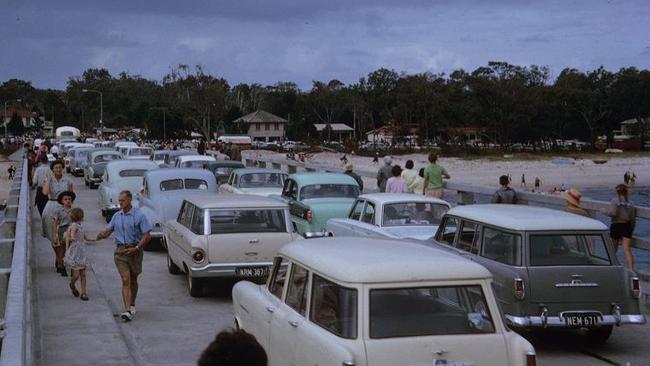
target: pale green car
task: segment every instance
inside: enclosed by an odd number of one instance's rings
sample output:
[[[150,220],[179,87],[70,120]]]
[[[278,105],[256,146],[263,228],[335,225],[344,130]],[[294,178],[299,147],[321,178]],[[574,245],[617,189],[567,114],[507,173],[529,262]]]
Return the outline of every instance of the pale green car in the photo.
[[[292,221],[297,232],[301,234],[310,233],[324,232],[327,221],[332,218],[345,218],[355,200],[360,193],[358,184],[353,178],[345,174],[333,173],[297,173],[289,176],[285,181],[281,196],[289,205]]]

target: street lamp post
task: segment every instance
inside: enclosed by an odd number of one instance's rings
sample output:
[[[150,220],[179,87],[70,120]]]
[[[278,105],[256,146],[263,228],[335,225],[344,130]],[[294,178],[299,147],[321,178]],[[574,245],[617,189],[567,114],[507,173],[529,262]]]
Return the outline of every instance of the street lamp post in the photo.
[[[6,140],[8,136],[7,133],[7,125],[9,122],[10,121],[6,121],[7,115],[7,103],[12,102],[22,102],[22,99],[18,98],[20,99],[16,99],[5,101],[4,104],[4,112],[3,116],[4,122],[4,130],[5,140]]]
[[[89,89],[82,89],[82,92],[86,93],[91,92],[98,93],[100,96],[100,136],[104,137],[103,136],[104,127],[103,126],[103,93],[97,90]]]

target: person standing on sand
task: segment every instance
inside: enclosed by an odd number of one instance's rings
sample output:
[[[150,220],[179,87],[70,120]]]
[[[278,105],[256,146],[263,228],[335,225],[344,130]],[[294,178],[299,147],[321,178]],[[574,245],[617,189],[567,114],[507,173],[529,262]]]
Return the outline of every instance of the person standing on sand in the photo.
[[[573,188],[563,193],[563,195],[566,201],[565,211],[575,214],[587,217],[591,217],[588,211],[582,208],[580,204],[582,194],[577,190]]]
[[[534,183],[534,192],[540,192],[540,190],[542,182],[540,178],[538,177],[536,177]]]
[[[521,181],[520,186],[522,187],[526,187],[526,183],[525,174],[522,174],[521,179]]]
[[[363,190],[363,181],[361,177],[357,174],[353,172],[353,166],[351,163],[347,163],[345,167],[345,169],[344,174],[348,175],[355,179],[359,186],[359,191],[362,192]]]
[[[609,208],[601,210],[603,213],[611,217],[610,236],[611,236],[615,251],[617,251],[618,247],[622,244],[628,268],[634,270],[634,259],[631,249],[633,232],[635,227],[636,219],[636,209],[634,205],[628,198],[628,190],[627,186],[623,184],[616,185],[616,196],[612,200]]]
[[[491,203],[508,204],[516,204],[518,199],[517,195],[515,190],[509,187],[509,178],[506,174],[499,177],[499,182],[501,186],[495,193],[492,198]]]
[[[380,167],[377,174],[377,179],[376,177],[378,187],[380,192],[386,192],[386,183],[389,178],[392,177],[392,157],[387,155],[383,157],[384,166]]]
[[[444,194],[443,179],[449,179],[450,176],[446,170],[441,166],[437,164],[437,153],[431,152],[428,157],[430,164],[425,168],[424,175],[424,185],[423,194],[436,198],[442,198]]]
[[[413,160],[408,160],[405,165],[406,170],[405,168],[402,172],[401,175],[405,182],[407,186],[407,191],[408,193],[412,193],[414,192],[412,188],[410,187],[412,186],[414,181],[418,175],[418,172],[414,170],[414,164]]]
[[[375,154],[373,158],[373,161],[372,161],[374,165],[377,165],[379,160],[379,153],[377,152],[375,152]]]
[[[386,185],[386,190],[385,188],[386,193],[407,193],[408,188],[404,180],[401,176],[402,170],[399,165],[394,165],[391,170],[392,177],[387,180]]]
[[[424,192],[424,174],[425,168],[421,168],[411,184],[408,186],[408,190],[414,193],[415,194],[423,194]]]

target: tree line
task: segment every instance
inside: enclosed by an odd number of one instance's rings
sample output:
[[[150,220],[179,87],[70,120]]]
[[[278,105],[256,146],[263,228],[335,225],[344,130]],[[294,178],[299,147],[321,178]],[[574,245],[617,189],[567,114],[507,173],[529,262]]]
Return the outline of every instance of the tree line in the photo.
[[[419,131],[420,139],[433,139],[440,136],[449,137],[449,132],[459,127],[480,128],[482,139],[499,144],[573,138],[594,142],[599,135],[611,134],[624,119],[650,117],[650,71],[629,67],[613,72],[601,67],[588,72],[566,67],[553,81],[547,66],[518,66],[503,62],[490,62],[472,71],[457,70],[448,74],[419,73],[407,74],[384,68],[373,71],[348,86],[339,80],[313,81],[310,90],[301,90],[294,82],[279,82],[273,85],[249,84],[242,83],[232,86],[223,78],[206,73],[201,66],[177,65],[159,81],[123,72],[112,76],[107,69],[86,69],[80,77],[70,77],[64,90],[37,89],[28,81],[12,79],[0,85],[0,101],[20,98],[23,106],[28,106],[36,115],[55,122],[56,126],[71,125],[87,131],[97,127],[100,116],[99,95],[83,89],[96,90],[103,93],[103,120],[106,127],[130,126],[148,129],[150,137],[161,138],[164,112],[167,137],[186,137],[191,130],[206,135],[210,133],[236,133],[245,131],[247,127],[231,123],[237,118],[258,109],[262,109],[287,119],[287,137],[296,141],[315,137],[314,123],[345,123],[354,128],[358,140],[368,131],[388,124],[401,131]]]

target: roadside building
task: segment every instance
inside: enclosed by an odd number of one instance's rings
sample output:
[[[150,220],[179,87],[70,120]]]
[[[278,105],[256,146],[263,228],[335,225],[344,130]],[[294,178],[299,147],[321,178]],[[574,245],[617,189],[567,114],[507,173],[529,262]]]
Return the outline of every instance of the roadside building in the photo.
[[[340,142],[353,134],[354,130],[353,128],[343,123],[337,123],[323,124],[319,123],[317,124],[313,124],[322,139],[324,140],[331,139],[336,139]],[[328,130],[328,124],[331,129],[331,134]]]
[[[244,123],[248,125],[248,135],[254,140],[262,140],[267,142],[280,140],[284,138],[285,134],[287,120],[285,119],[262,110],[258,110],[254,112],[234,120],[233,123]]]

